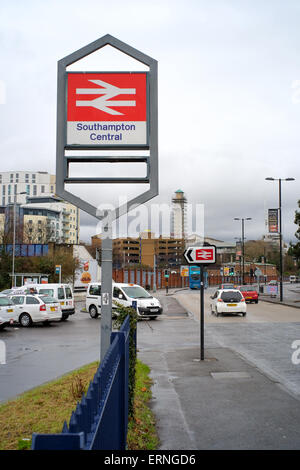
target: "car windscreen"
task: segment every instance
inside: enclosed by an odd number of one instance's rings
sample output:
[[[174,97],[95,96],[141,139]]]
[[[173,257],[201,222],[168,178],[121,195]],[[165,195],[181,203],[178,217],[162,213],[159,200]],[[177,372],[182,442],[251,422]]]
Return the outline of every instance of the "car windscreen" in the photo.
[[[58,299],[55,298],[50,296],[44,295],[39,296],[39,298],[46,304],[54,303],[58,303]]]
[[[146,290],[139,286],[134,286],[130,287],[122,287],[123,290],[128,297],[136,299],[143,298],[150,298],[152,297]]]
[[[39,290],[39,294],[43,295],[52,296],[53,298],[54,294],[54,289],[46,288],[42,288],[40,289]]]
[[[12,303],[11,299],[4,297],[0,297],[0,306],[8,306],[13,305],[13,301]]]
[[[242,298],[242,296],[240,292],[233,291],[229,291],[227,292],[223,292],[221,295],[221,299],[225,302],[239,302]]]

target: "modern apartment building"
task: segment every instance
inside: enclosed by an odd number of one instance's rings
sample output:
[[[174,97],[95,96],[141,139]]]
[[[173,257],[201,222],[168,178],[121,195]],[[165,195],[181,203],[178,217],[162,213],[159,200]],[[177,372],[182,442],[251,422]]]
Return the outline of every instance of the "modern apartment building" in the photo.
[[[54,196],[39,197],[29,197],[26,204],[15,203],[0,207],[0,237],[2,242],[12,243],[14,212],[16,216],[15,231],[16,239],[16,243],[45,243],[50,242],[72,244],[79,244],[79,210],[74,206]]]
[[[52,175],[47,172],[37,171],[38,172],[26,171],[21,171],[15,172],[9,171],[11,172],[0,172],[0,205],[5,206],[14,203],[26,204],[26,197],[49,196],[55,194],[55,175]]]

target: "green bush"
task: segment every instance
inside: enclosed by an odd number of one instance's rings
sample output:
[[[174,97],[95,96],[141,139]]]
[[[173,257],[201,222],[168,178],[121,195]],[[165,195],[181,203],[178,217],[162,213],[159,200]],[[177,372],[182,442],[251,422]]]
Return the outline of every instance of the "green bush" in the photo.
[[[131,307],[126,307],[122,305],[117,303],[117,307],[116,311],[118,315],[114,321],[114,327],[119,330],[128,315],[130,319],[130,328],[129,351],[129,408],[128,410],[130,418],[134,416],[134,396],[135,392],[136,372],[136,347],[135,340],[136,336],[137,320],[137,313],[135,309]]]

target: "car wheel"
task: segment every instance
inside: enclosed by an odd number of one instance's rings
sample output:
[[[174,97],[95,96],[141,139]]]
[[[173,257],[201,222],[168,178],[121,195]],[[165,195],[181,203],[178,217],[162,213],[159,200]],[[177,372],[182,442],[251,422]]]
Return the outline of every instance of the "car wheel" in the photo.
[[[19,319],[19,323],[20,323],[22,327],[28,327],[32,325],[32,321],[31,317],[28,313],[24,313],[20,315]]]
[[[149,318],[152,320],[156,320],[157,316],[153,316]]]
[[[0,331],[4,330],[4,329],[6,326],[6,324],[2,324],[4,325],[0,325]]]
[[[69,316],[69,314],[62,314],[62,316],[61,321],[65,321],[68,320]]]
[[[98,318],[99,314],[97,310],[96,306],[92,305],[89,308],[89,313],[91,317],[91,318],[96,319],[94,318]]]
[[[247,316],[246,315],[246,312],[242,313],[243,317]]]
[[[255,303],[258,304],[258,300],[255,300]]]

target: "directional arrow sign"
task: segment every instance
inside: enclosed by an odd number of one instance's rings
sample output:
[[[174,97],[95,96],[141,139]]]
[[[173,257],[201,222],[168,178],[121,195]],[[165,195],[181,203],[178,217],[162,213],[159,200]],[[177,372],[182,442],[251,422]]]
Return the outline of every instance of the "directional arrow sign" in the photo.
[[[184,256],[185,258],[189,264],[214,264],[216,261],[216,247],[214,246],[206,246],[204,247],[191,247],[186,250],[185,249]]]

